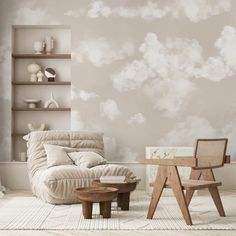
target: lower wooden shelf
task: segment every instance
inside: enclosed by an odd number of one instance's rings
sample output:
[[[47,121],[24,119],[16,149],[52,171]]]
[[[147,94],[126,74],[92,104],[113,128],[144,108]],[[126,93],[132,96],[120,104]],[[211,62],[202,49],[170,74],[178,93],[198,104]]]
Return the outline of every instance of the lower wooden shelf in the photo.
[[[72,109],[70,108],[21,108],[13,107],[12,110],[15,111],[48,111],[52,112],[53,111],[69,111]]]
[[[15,137],[22,137],[28,134],[26,133],[12,133],[12,136]]]

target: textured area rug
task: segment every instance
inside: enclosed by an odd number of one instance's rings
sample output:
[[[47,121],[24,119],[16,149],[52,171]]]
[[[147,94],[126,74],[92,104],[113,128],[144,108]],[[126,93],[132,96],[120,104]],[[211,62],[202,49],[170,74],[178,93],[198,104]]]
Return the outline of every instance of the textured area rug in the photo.
[[[147,220],[146,216],[150,198],[143,192],[136,192],[132,197],[129,211],[122,211],[117,208],[116,202],[112,203],[112,219],[103,219],[99,214],[99,208],[98,204],[94,204],[93,215],[93,220],[84,220],[82,214],[82,208],[81,204],[67,205],[62,205],[56,206],[45,203],[33,196],[16,196],[9,199],[2,203],[0,207],[0,229],[15,229],[66,230],[153,230],[176,230],[223,229],[236,229],[236,211],[235,196],[223,196],[222,199],[226,211],[227,217],[220,217],[217,212],[213,203],[209,195],[203,196],[195,196],[190,206],[190,211],[194,226],[187,226],[183,219],[179,208],[174,197],[162,197],[155,214],[153,220]]]

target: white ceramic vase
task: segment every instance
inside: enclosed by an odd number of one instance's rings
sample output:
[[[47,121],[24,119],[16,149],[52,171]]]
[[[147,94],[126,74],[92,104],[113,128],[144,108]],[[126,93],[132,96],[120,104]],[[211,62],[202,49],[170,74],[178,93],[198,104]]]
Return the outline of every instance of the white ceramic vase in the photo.
[[[54,41],[52,37],[50,36],[46,36],[45,38],[46,50],[46,54],[51,54],[54,47]]]
[[[44,50],[45,43],[40,41],[35,41],[33,46],[34,48],[35,54],[42,54]]]

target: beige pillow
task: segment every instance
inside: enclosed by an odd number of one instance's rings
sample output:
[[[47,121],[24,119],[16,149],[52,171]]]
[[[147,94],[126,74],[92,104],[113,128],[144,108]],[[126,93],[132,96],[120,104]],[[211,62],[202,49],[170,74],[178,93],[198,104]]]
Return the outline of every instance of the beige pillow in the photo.
[[[76,165],[85,168],[90,168],[99,165],[106,164],[107,162],[102,156],[94,152],[89,151],[87,152],[72,152],[68,153],[68,156],[73,160]]]
[[[70,149],[70,148],[54,145],[48,144],[44,144],[45,152],[46,150],[47,160],[47,166],[48,168],[53,166],[64,165],[70,165],[74,164],[72,160],[68,155],[66,151]]]

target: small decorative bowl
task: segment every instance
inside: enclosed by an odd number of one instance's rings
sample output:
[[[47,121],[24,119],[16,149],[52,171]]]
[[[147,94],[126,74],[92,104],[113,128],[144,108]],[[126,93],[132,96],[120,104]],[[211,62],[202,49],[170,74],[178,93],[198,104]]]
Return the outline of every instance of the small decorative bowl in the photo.
[[[42,101],[38,99],[26,99],[23,101],[27,104],[27,108],[28,108],[32,109],[37,108],[37,104]]]

